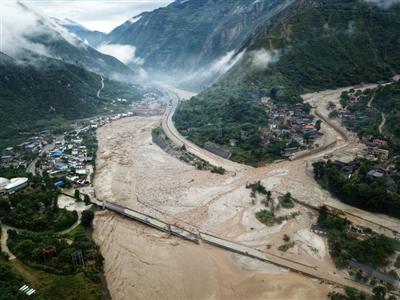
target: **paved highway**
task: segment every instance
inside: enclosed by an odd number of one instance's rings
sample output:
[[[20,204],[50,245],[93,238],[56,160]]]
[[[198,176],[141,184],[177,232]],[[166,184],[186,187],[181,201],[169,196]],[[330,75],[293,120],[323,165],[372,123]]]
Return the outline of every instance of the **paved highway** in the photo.
[[[185,145],[186,149],[195,155],[207,161],[214,166],[221,167],[229,171],[233,172],[237,172],[244,169],[248,169],[252,168],[252,167],[239,164],[216,155],[196,145],[182,136],[175,127],[173,121],[173,116],[176,110],[179,103],[179,97],[171,91],[169,90],[164,91],[168,94],[169,99],[169,103],[165,112],[162,119],[162,127],[167,136],[177,145],[180,146]]]

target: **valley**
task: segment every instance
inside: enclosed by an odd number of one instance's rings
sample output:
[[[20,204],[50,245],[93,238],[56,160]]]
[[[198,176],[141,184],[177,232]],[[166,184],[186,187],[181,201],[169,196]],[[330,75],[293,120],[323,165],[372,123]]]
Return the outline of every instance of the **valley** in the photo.
[[[260,197],[253,203],[245,187],[247,183],[261,180],[264,186],[276,196],[289,192],[298,200],[317,209],[324,204],[341,211],[355,224],[368,227],[375,231],[393,238],[400,225],[399,220],[382,215],[372,214],[341,203],[320,188],[312,176],[311,163],[329,154],[338,159],[355,156],[363,146],[353,134],[347,132],[345,137],[329,124],[323,123],[322,128],[331,138],[327,140],[328,148],[316,153],[311,153],[301,158],[268,165],[259,169],[232,163],[193,145],[177,133],[171,121],[174,106],[173,102],[162,117],[140,118],[134,117],[111,123],[98,131],[99,148],[96,178],[94,183],[97,199],[111,201],[145,213],[170,223],[192,229],[204,230],[234,241],[280,256],[314,266],[322,270],[332,269],[331,274],[338,272],[328,257],[326,242],[310,231],[311,225],[315,223],[317,214],[306,206],[296,205],[291,211],[299,212],[300,216],[269,229],[255,219],[255,212],[263,207]],[[171,139],[179,145],[185,144],[189,151],[213,164],[225,167],[229,171],[224,175],[212,175],[207,171],[200,171],[170,156],[151,141],[151,129],[157,126],[162,123]],[[305,101],[309,101],[321,115],[328,119],[326,105],[330,101],[338,102],[343,89],[339,89],[312,94],[304,95]],[[119,265],[119,269],[125,269],[119,258],[114,256],[107,240],[101,239],[101,245],[110,255],[104,254],[111,261],[111,265]],[[285,234],[295,241],[296,247],[283,254],[277,249]],[[169,94],[170,101],[174,101],[177,96]],[[113,227],[116,231],[118,226],[116,221]],[[336,276],[347,276],[343,272]],[[106,272],[106,276],[115,276]],[[121,217],[113,216],[117,220]],[[329,146],[334,139],[335,143]]]
[[[400,298],[400,114],[400,2],[396,0],[200,0],[130,1],[22,1],[1,2],[0,94],[0,299],[76,300],[146,299],[201,299],[395,300]]]

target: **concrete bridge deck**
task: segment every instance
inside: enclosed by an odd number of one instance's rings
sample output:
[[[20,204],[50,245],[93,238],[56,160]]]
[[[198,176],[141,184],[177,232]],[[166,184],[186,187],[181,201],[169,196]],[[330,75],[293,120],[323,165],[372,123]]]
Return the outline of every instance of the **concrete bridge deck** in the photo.
[[[323,282],[343,287],[350,287],[370,293],[372,287],[356,282],[349,278],[345,278],[343,275],[337,274],[316,266],[307,265],[276,254],[270,253],[231,241],[203,231],[193,232],[175,225],[176,224],[169,224],[153,217],[134,210],[129,208],[124,207],[114,203],[104,202],[102,207],[144,224],[187,240],[199,244],[202,242],[236,253],[243,255],[282,267],[303,275],[320,280]]]

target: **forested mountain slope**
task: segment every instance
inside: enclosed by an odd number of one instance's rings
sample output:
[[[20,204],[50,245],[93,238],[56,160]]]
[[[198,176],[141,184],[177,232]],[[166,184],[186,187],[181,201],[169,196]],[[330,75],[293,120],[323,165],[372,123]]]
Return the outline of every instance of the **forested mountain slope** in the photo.
[[[11,1],[4,4],[4,8],[7,12],[2,20],[3,30],[3,35],[2,52],[16,59],[25,59],[30,57],[32,53],[38,55],[45,56],[60,60],[64,62],[82,67],[94,72],[101,73],[108,77],[121,78],[129,79],[135,75],[135,72],[113,56],[103,54],[91,47],[72,35],[65,29],[49,19],[35,12],[25,5],[18,2]],[[19,20],[25,20],[21,23]]]
[[[64,124],[65,120],[69,120],[92,116],[98,113],[104,113],[107,105],[118,97],[122,97],[132,101],[139,100],[141,95],[138,89],[127,84],[106,80],[104,89],[98,99],[97,92],[101,86],[101,79],[99,75],[89,72],[82,68],[53,59],[38,56],[34,65],[27,63],[22,63],[0,52],[0,142],[7,140],[17,139],[27,132],[31,132],[37,129],[42,129],[48,126]]]
[[[225,56],[225,60],[229,60],[228,52],[237,50],[245,40],[254,33],[258,25],[266,22],[277,13],[281,11],[295,0],[192,0],[186,1],[178,0],[166,7],[142,14],[129,20],[108,34],[107,42],[113,44],[128,44],[136,47],[136,55],[144,59],[144,68],[173,73],[194,71],[200,69]]]
[[[387,80],[400,71],[400,11],[399,4],[384,8],[358,0],[318,0],[314,1],[297,1],[280,14],[285,17],[277,16],[275,24],[267,24],[256,33],[254,39],[247,41],[247,51],[243,57],[220,81],[180,107],[175,118],[177,129],[202,146],[207,139],[227,146],[230,139],[240,139],[239,132],[250,124],[267,126],[268,118],[260,101],[261,96],[269,97],[276,103],[295,104],[301,101],[299,94],[308,91],[314,91],[367,82],[376,82],[382,80]],[[265,147],[256,140],[252,146],[246,145],[247,161],[268,159],[268,153],[256,155],[256,151]],[[240,143],[231,150],[239,152],[244,150]],[[217,124],[222,124],[223,137],[217,134],[219,132]],[[261,134],[256,131],[255,137]],[[258,118],[263,114],[263,119]]]

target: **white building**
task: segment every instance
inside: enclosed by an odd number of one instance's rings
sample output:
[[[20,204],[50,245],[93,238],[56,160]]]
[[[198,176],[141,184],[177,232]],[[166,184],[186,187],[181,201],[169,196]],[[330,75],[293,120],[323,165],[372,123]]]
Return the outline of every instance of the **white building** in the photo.
[[[6,192],[10,193],[10,194],[22,189],[28,185],[28,178],[24,177],[20,177],[18,178],[14,178],[9,181],[9,184],[6,185],[4,189],[6,190]]]
[[[11,182],[6,178],[0,177],[0,194],[4,191],[5,191],[6,186]]]

